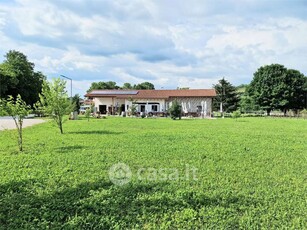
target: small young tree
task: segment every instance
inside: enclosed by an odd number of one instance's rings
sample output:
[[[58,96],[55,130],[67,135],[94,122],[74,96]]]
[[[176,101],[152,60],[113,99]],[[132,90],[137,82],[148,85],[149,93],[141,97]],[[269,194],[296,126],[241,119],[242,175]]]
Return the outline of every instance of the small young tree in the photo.
[[[131,101],[131,106],[129,110],[130,110],[131,116],[132,116],[136,115],[137,111],[137,101],[135,100],[131,97],[129,99],[130,103]]]
[[[238,109],[236,112],[235,110],[232,114],[232,118],[236,119],[236,120],[241,117],[241,113]]]
[[[87,118],[88,122],[91,114],[91,109],[89,108],[87,108],[85,112],[85,117]]]
[[[50,82],[44,81],[43,85],[42,92],[40,95],[40,102],[43,110],[45,114],[46,114],[53,118],[54,121],[60,130],[60,133],[63,134],[63,124],[65,115],[67,115],[73,110],[74,106],[68,98],[67,93],[65,89],[66,85],[66,81],[59,78],[57,78]]]
[[[0,104],[1,110],[5,111],[8,115],[12,117],[15,123],[18,134],[18,142],[19,150],[23,152],[23,134],[22,136],[23,119],[29,114],[30,108],[31,107],[27,105],[25,101],[24,102],[19,94],[18,93],[16,100],[11,96],[6,100],[0,99]]]
[[[169,109],[169,113],[172,119],[175,120],[178,118],[181,119],[181,107],[177,101],[176,100],[174,101],[173,102],[170,108]]]

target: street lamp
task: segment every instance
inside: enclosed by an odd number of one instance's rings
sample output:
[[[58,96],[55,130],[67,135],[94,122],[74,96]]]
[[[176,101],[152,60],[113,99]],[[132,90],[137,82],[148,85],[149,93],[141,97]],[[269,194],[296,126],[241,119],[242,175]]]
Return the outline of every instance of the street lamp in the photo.
[[[59,75],[62,77],[67,79],[71,81],[71,95],[70,99],[72,102],[72,79],[63,75]]]

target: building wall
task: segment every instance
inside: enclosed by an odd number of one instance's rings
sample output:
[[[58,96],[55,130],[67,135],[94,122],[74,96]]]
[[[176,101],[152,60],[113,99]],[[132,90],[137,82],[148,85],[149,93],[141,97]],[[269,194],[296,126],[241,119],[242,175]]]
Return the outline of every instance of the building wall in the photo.
[[[136,102],[136,104],[140,103],[145,104],[149,103],[156,103],[158,106],[158,112],[165,112],[165,100],[163,99],[137,99]],[[126,111],[128,111],[132,104],[132,102],[127,99],[125,101]],[[149,108],[147,112],[151,112],[151,104],[147,106],[149,106]],[[137,108],[137,112],[141,112],[140,107],[139,105]],[[146,109],[147,111],[147,108]]]
[[[97,97],[93,99],[95,106],[95,111],[100,112],[99,109],[99,105],[106,105],[107,109],[107,112],[111,112],[109,110],[110,107],[117,107],[115,106],[121,107],[122,104],[125,104],[125,99],[120,99],[109,97],[101,97],[97,98]]]
[[[212,112],[212,98],[204,97],[186,97],[184,98],[172,98],[167,101],[166,104],[167,110],[170,106],[172,102],[173,103],[176,99],[181,106],[183,102],[186,105],[188,112],[197,113],[195,112],[200,112],[199,109],[202,105],[202,102],[206,102],[207,106],[206,106],[207,108],[205,112],[205,116],[211,116]]]
[[[206,102],[206,106],[207,108],[204,115],[209,117],[212,113],[212,98],[204,97],[187,97],[183,98],[179,97],[181,98],[171,98],[167,101],[163,99],[137,99],[136,102],[139,103],[157,103],[158,105],[158,112],[166,112],[170,106],[173,101],[177,100],[180,105],[184,104],[187,108],[186,112],[191,113],[201,113],[202,103]],[[100,97],[98,98],[94,98],[93,100],[95,104],[95,111],[99,112],[99,105],[106,105],[108,113],[109,107],[115,106],[114,107],[117,105],[120,106],[123,104],[125,105],[125,110],[128,111],[132,104],[128,99],[119,99],[108,97]],[[139,105],[137,109],[139,113],[140,111],[140,107]],[[146,112],[151,112],[150,109]],[[146,109],[147,111],[147,106]]]

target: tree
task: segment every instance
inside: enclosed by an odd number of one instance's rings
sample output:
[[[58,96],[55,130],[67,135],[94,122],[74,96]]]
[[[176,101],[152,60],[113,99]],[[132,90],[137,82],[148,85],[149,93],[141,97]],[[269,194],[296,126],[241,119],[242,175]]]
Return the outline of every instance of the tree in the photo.
[[[79,114],[80,106],[80,95],[79,94],[75,94],[72,99],[72,101],[75,106],[74,111],[77,111]]]
[[[245,113],[258,111],[261,110],[261,107],[255,104],[255,102],[254,98],[245,93],[240,98],[239,107],[241,112]]]
[[[91,113],[91,109],[89,108],[87,108],[85,112],[85,116],[87,119],[89,121]]]
[[[129,100],[131,103],[131,105],[129,109],[131,116],[132,116],[136,115],[137,111],[137,101],[135,100],[131,97],[130,96]]]
[[[8,95],[7,91],[11,86],[16,85],[18,81],[14,73],[13,72],[6,63],[2,63],[1,65],[0,63],[0,98],[6,98]]]
[[[120,87],[115,84],[117,83],[112,81],[104,82],[100,81],[102,82],[93,82],[90,87],[87,91],[88,92],[92,91],[93,90],[104,89],[108,90],[115,89],[119,89]]]
[[[238,117],[239,119],[241,117],[241,113],[238,109],[236,112],[235,110],[232,114],[232,118],[236,119],[236,121]]]
[[[178,118],[181,119],[181,112],[182,110],[180,105],[176,99],[174,102],[173,100],[171,107],[169,109],[169,113],[172,119],[175,120]]]
[[[305,100],[304,104],[305,106],[304,107],[307,111],[307,77],[305,77],[304,91],[305,93]]]
[[[45,114],[46,114],[53,118],[54,121],[60,130],[60,133],[63,134],[63,128],[64,116],[67,115],[73,110],[74,106],[68,98],[67,93],[65,89],[66,85],[66,81],[59,78],[57,78],[50,82],[44,81],[43,85],[42,92],[40,95],[40,102],[43,110]]]
[[[122,89],[133,89],[133,86],[129,83],[124,83],[122,87]]]
[[[135,89],[143,90],[141,89],[145,90],[147,89],[148,90],[154,90],[155,88],[153,84],[149,82],[145,82],[135,85],[134,86]]]
[[[283,65],[277,64],[272,64],[261,67],[254,73],[254,77],[252,81],[248,90],[248,94],[254,98],[256,104],[260,106],[267,111],[267,115],[270,115],[271,110],[278,109],[282,110],[286,113],[287,110],[291,109],[295,111],[304,107],[304,98],[305,94],[304,90],[304,86],[306,79],[306,77],[298,71],[293,69],[287,70]]]
[[[283,103],[279,106],[279,109],[283,110],[285,114],[289,110],[293,110],[296,114],[299,109],[303,109],[305,105],[305,87],[304,85],[306,81],[306,79],[304,75],[298,71],[293,69],[288,69],[286,75],[285,83],[286,85],[284,86],[285,90],[283,91],[282,100]]]
[[[3,99],[0,99],[0,104],[1,110],[5,110],[7,114],[12,117],[15,123],[18,134],[18,141],[19,151],[23,151],[23,137],[22,133],[23,123],[23,119],[28,115],[30,110],[30,106],[27,105],[25,101],[24,102],[19,94],[18,94],[16,98],[16,101],[11,95],[7,100]]]
[[[223,112],[231,112],[236,111],[239,103],[239,97],[235,86],[234,86],[224,78],[220,79],[222,80],[219,80],[218,84],[214,85],[213,86],[216,91],[217,95],[214,101],[213,105],[215,110],[219,110],[220,108],[221,103],[222,105]]]
[[[24,101],[29,105],[33,106],[39,99],[39,94],[41,91],[43,81],[47,78],[40,72],[34,72],[34,64],[28,61],[27,56],[20,52],[12,50],[8,52],[5,56],[4,63],[1,64],[0,72],[1,78],[0,82],[5,84],[1,85],[1,91],[4,96],[12,95],[15,99],[19,93]]]

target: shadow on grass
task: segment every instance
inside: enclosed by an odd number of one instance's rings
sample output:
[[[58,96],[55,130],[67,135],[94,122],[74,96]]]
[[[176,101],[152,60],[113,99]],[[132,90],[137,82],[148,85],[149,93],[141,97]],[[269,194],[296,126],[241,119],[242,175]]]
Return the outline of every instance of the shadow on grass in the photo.
[[[92,135],[90,134],[94,135],[92,134],[97,135],[95,134],[104,135],[118,135],[123,133],[121,132],[117,132],[105,130],[95,130],[89,131],[91,130],[84,130],[86,131],[82,131],[66,132],[69,134],[83,134]]]
[[[22,228],[29,229],[89,229],[132,228],[141,228],[150,223],[157,227],[160,226],[162,217],[168,216],[168,220],[175,224],[173,216],[175,212],[179,212],[187,208],[195,210],[197,212],[204,212],[199,209],[214,206],[223,207],[227,209],[235,207],[239,210],[237,215],[246,209],[250,206],[255,205],[255,201],[242,196],[216,197],[210,197],[194,192],[186,192],[175,196],[175,191],[171,189],[165,182],[148,184],[144,183],[130,184],[120,187],[115,186],[109,182],[105,181],[90,182],[82,183],[74,187],[65,187],[65,185],[57,184],[58,188],[50,190],[47,185],[42,182],[33,180],[28,180],[0,185],[0,199],[1,203],[0,212],[0,226],[6,229],[18,229]],[[229,224],[234,228],[238,227],[239,220],[235,219]]]
[[[64,146],[56,148],[55,151],[61,153],[74,152],[72,151],[79,150],[87,148],[84,146],[78,145],[75,145],[71,146]]]

